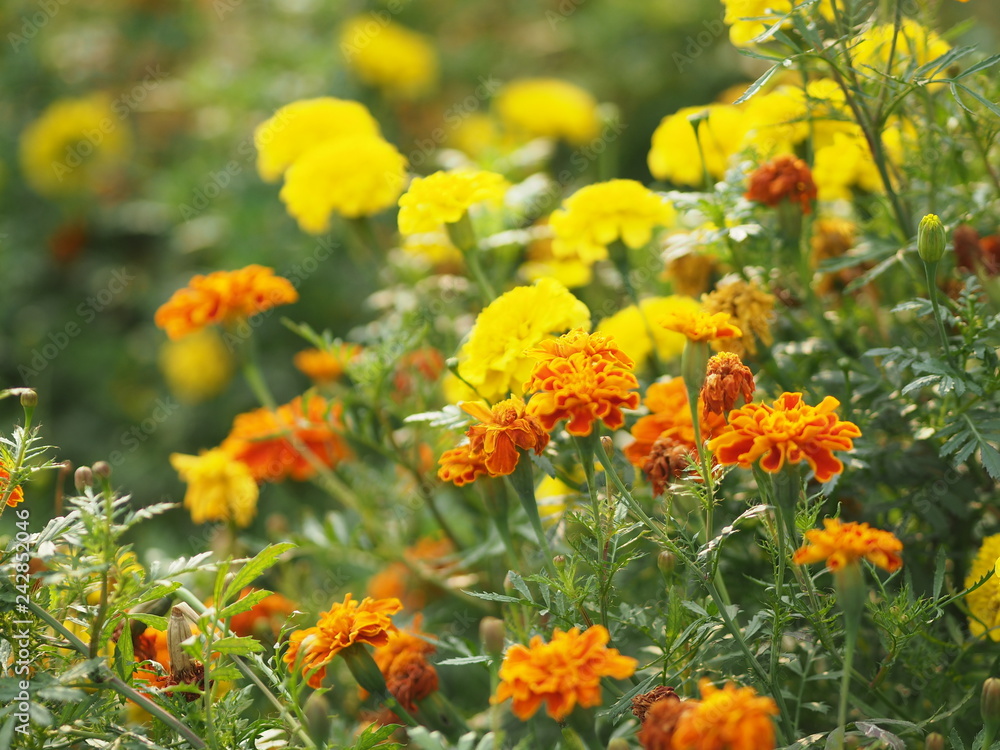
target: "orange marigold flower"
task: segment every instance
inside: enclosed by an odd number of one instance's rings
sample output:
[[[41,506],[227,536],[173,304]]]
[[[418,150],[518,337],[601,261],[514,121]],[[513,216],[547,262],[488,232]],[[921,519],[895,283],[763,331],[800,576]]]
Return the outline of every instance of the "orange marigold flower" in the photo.
[[[621,655],[617,649],[607,647],[610,637],[604,626],[594,625],[582,633],[576,627],[567,632],[556,629],[550,642],[546,644],[540,635],[533,637],[528,647],[519,644],[509,647],[499,672],[501,682],[492,702],[499,703],[512,698],[512,712],[524,722],[534,715],[544,702],[548,715],[559,722],[568,716],[577,704],[585,708],[601,705],[600,679],[605,676],[623,679],[630,677],[635,671],[637,664],[635,659]]]
[[[19,486],[14,486],[11,490],[10,473],[5,469],[0,466],[0,499],[9,493],[6,499],[6,506],[13,507],[24,501],[23,489]]]
[[[282,277],[275,276],[272,269],[258,265],[251,265],[235,271],[217,271],[206,276],[196,275],[188,286],[175,292],[157,311],[154,319],[157,326],[165,330],[170,339],[177,339],[214,324],[230,324],[242,319],[251,317],[276,306],[297,302],[298,294],[291,282]]]
[[[355,344],[342,343],[327,349],[310,348],[296,353],[293,360],[295,367],[316,383],[327,383],[339,379],[350,362],[356,358],[362,351],[361,347]]]
[[[817,197],[817,188],[808,165],[802,160],[790,155],[782,155],[760,166],[750,175],[748,189],[745,195],[747,199],[772,207],[776,206],[784,199],[794,203],[799,203],[804,214],[811,213],[812,203]]]
[[[713,355],[708,361],[706,378],[701,390],[700,396],[706,410],[714,414],[726,414],[734,407],[737,400],[741,396],[746,403],[751,402],[756,388],[752,372],[742,362],[738,355],[728,352]]]
[[[620,428],[624,423],[623,408],[635,409],[639,403],[639,393],[630,392],[639,387],[635,376],[626,369],[633,361],[614,344],[613,339],[602,334],[588,334],[580,330],[575,330],[555,340],[545,341],[530,352],[539,360],[524,387],[525,392],[537,391],[528,403],[528,413],[537,416],[545,430],[551,431],[560,420],[569,419],[566,429],[572,435],[585,436],[591,434],[594,421],[601,420],[610,429]]]
[[[681,718],[688,712],[697,708],[700,702],[695,700],[681,700],[676,694],[656,701],[650,706],[644,715],[638,737],[640,744],[644,750],[673,750],[673,742],[676,729]]]
[[[634,442],[625,447],[625,455],[634,466],[642,467],[649,458],[654,444],[661,438],[669,438],[676,443],[689,447],[693,454],[696,450],[694,431],[685,384],[680,376],[669,380],[651,384],[648,388],[644,402],[651,413],[637,420],[631,431]],[[702,436],[711,437],[726,423],[721,415],[707,412],[703,401],[699,400],[699,408]]]
[[[438,477],[443,481],[452,482],[458,487],[473,482],[480,475],[488,474],[484,456],[472,452],[468,443],[447,451],[439,459]]]
[[[436,670],[426,657],[436,651],[436,646],[428,641],[420,631],[420,615],[414,621],[414,632],[398,631],[390,632],[387,644],[375,650],[373,657],[385,679],[388,690],[407,711],[414,712],[418,710],[416,704],[438,689],[439,680]],[[361,690],[363,700],[367,695],[367,691]]]
[[[854,423],[840,420],[835,413],[840,401],[828,395],[817,407],[809,406],[802,401],[802,394],[786,392],[770,406],[762,403],[748,404],[729,413],[729,423],[707,445],[721,465],[737,464],[742,468],[750,468],[759,458],[761,467],[767,472],[777,473],[788,463],[808,462],[819,482],[826,482],[843,470],[843,464],[832,452],[853,450],[853,439],[862,433]]]
[[[903,548],[902,542],[892,533],[870,527],[867,523],[841,523],[839,519],[824,519],[824,529],[815,529],[805,532],[806,544],[794,553],[793,561],[799,565],[825,561],[831,571],[839,571],[863,558],[892,573],[903,565],[899,553]]]
[[[730,314],[722,312],[711,314],[700,311],[679,310],[669,314],[660,320],[659,324],[668,330],[674,331],[685,335],[689,341],[712,341],[723,339],[739,337],[743,335],[741,329],[730,323]]]
[[[519,458],[518,449],[533,450],[540,455],[549,441],[549,436],[537,418],[526,413],[525,403],[520,397],[514,396],[495,404],[491,410],[480,402],[465,402],[460,405],[464,411],[479,420],[480,424],[473,425],[467,432],[470,443],[470,453],[484,456],[485,466],[490,476],[502,476],[511,474],[516,468]]]
[[[242,637],[252,636],[257,637],[261,636],[277,638],[283,625],[288,618],[296,609],[296,605],[290,600],[278,593],[271,593],[248,610],[232,616],[229,625],[231,631]],[[239,595],[240,601],[257,590],[251,587],[245,587]]]
[[[772,717],[779,714],[777,706],[770,697],[759,696],[752,687],[738,687],[731,682],[721,689],[714,687],[708,679],[702,679],[699,684],[702,700],[691,710],[687,711],[678,719],[671,746],[677,750],[772,750],[775,746],[775,735]]]
[[[164,669],[164,674],[160,674],[152,669],[144,668],[137,669],[134,674],[137,681],[143,682],[154,688],[162,688],[167,686],[170,675],[170,669],[169,650],[166,630],[159,630],[148,626],[142,633],[133,638],[133,650],[136,663],[147,661],[158,663]]]
[[[316,471],[313,461],[332,468],[349,455],[349,450],[341,435],[341,405],[317,395],[298,397],[273,411],[263,408],[239,415],[234,420],[230,434],[221,446],[238,460],[246,464],[257,481],[279,482],[288,476],[299,481],[310,478]],[[309,458],[301,453],[298,446],[302,446],[310,452]]]
[[[390,632],[396,630],[389,617],[403,609],[399,599],[376,599],[366,598],[360,602],[354,601],[351,594],[346,594],[343,603],[335,603],[329,611],[322,613],[316,626],[292,632],[288,649],[282,660],[292,668],[300,659],[304,676],[316,670],[308,679],[308,684],[315,688],[320,687],[328,665],[339,652],[356,643],[379,647],[388,644]]]

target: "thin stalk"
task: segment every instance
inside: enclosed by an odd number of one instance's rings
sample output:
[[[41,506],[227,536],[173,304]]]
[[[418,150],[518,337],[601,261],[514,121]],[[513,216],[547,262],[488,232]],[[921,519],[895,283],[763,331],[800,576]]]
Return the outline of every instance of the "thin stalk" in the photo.
[[[8,473],[12,477],[16,476],[23,464],[24,458],[29,437],[28,432],[30,428],[31,424],[34,407],[23,407],[25,415],[25,422],[21,432],[21,437],[13,465]],[[7,502],[15,489],[15,485],[12,481],[7,483],[7,487],[0,499],[0,516],[7,506]]]
[[[586,436],[576,436],[574,439],[584,472],[590,498],[599,555],[596,572],[599,580],[599,587],[601,591],[605,591],[604,568],[606,557],[606,541],[604,533],[604,522],[596,485],[594,463],[595,455],[600,457],[601,463],[605,468],[605,474],[609,473],[607,465],[605,461],[606,455],[600,443],[600,423],[594,422],[592,435]],[[601,619],[603,625],[607,629],[608,621],[606,598],[602,595],[600,599]]]
[[[924,262],[925,276],[933,314],[938,332],[947,360],[954,365],[953,357],[948,337],[941,316],[938,295],[938,289],[935,280],[938,262]]]

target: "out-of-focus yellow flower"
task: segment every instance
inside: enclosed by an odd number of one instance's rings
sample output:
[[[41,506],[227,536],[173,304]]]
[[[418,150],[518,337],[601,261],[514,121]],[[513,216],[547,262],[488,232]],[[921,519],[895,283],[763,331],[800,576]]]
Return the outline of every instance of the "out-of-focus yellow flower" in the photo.
[[[650,241],[654,228],[671,225],[676,220],[676,213],[668,201],[634,180],[618,179],[583,187],[564,201],[563,207],[552,214],[550,222],[555,236],[552,247],[555,257],[575,257],[585,262],[592,263],[609,257],[607,246],[618,239],[632,249],[643,247]]]
[[[658,321],[659,325],[669,331],[673,331],[684,335],[689,340],[695,342],[707,341],[712,342],[723,339],[729,339],[741,336],[742,332],[737,326],[730,322],[731,316],[726,312],[710,313],[700,309],[694,310],[681,309],[671,310]]]
[[[862,135],[837,132],[832,134],[832,143],[817,150],[814,157],[813,178],[817,188],[818,201],[849,200],[852,194],[852,188],[856,187],[869,192],[882,192],[884,188],[882,180],[870,151]],[[885,136],[892,131],[886,130]]]
[[[519,273],[531,282],[546,278],[554,279],[564,286],[571,289],[585,286],[592,281],[592,263],[585,261],[577,255],[556,257],[553,251],[553,238],[546,237],[534,241],[528,246],[526,261],[519,267]],[[539,224],[544,224],[546,220],[542,220]]]
[[[393,205],[402,191],[406,177],[406,158],[391,144],[378,136],[360,135],[330,141],[311,150],[300,158],[287,170],[280,196],[288,211],[306,232],[319,234],[329,230],[331,213],[338,213],[348,218],[356,218],[377,213]]]
[[[308,151],[327,142],[360,135],[380,136],[379,126],[366,107],[359,102],[328,97],[322,97],[293,102],[280,108],[272,117],[257,126],[254,132],[254,142],[258,152],[257,169],[262,179],[274,182],[299,158]]]
[[[494,101],[497,112],[504,126],[515,137],[527,139],[538,137],[561,138],[573,144],[582,145],[597,137],[600,130],[600,119],[598,115],[596,99],[587,91],[573,84],[559,79],[539,78],[515,80],[504,86],[498,93]]]
[[[159,355],[159,365],[171,393],[179,400],[186,403],[198,403],[219,394],[231,379],[234,369],[233,356],[215,329],[204,329],[178,340],[165,342],[161,347]]]
[[[446,225],[458,222],[472,205],[484,202],[500,204],[509,185],[502,175],[493,172],[470,169],[461,169],[450,172],[438,171],[425,178],[415,177],[407,190],[399,199],[398,227],[403,235],[438,232]]]
[[[651,149],[648,155],[648,167],[655,178],[662,180],[668,180],[678,185],[701,186],[704,180],[701,153],[710,176],[719,178],[723,176],[731,157],[741,150],[747,126],[742,108],[731,105],[712,104],[702,107],[688,107],[664,118],[653,134]],[[706,113],[708,117],[698,125],[698,139],[695,134],[695,124],[689,118]]]
[[[498,144],[500,136],[496,120],[489,115],[479,112],[472,112],[461,120],[452,131],[448,139],[448,145],[476,159]]]
[[[457,270],[462,268],[464,261],[461,251],[455,247],[447,233],[443,231],[426,233],[404,236],[401,249],[407,254],[421,259],[436,269]]]
[[[781,86],[773,91],[756,95],[746,103],[745,116],[748,129],[745,144],[754,146],[761,157],[768,158],[778,154],[785,154],[793,152],[794,146],[805,140],[809,134],[809,110],[804,90],[795,86]]]
[[[548,528],[558,523],[567,510],[571,509],[581,495],[579,489],[575,488],[556,478],[545,476],[534,492],[538,505],[539,513],[543,526]]]
[[[973,636],[980,637],[987,635],[995,642],[1000,642],[1000,578],[996,572],[985,584],[966,596],[966,602],[972,615],[969,619],[970,632]],[[1000,533],[985,538],[968,572],[964,587],[969,588],[974,585],[985,575],[996,568],[1000,554]]]
[[[227,450],[216,448],[202,453],[198,456],[175,453],[170,456],[171,465],[189,486],[184,498],[184,505],[191,513],[193,522],[198,524],[213,521],[231,521],[242,528],[248,526],[257,512],[258,486],[246,464],[235,459]]]
[[[500,296],[480,313],[468,340],[459,353],[458,373],[485,398],[492,402],[505,397],[510,392],[520,396],[523,392],[523,384],[530,374],[536,361],[526,352],[551,334],[560,333],[572,328],[590,325],[590,315],[586,305],[575,297],[562,285],[552,279],[542,279],[536,285],[517,287]]]
[[[909,18],[903,18],[897,36],[894,24],[877,25],[860,36],[858,42],[852,49],[853,62],[857,67],[870,66],[884,73],[899,73],[919,67],[947,53],[952,47],[932,30]],[[892,53],[892,71],[887,70]]]
[[[342,26],[339,37],[340,48],[346,62],[365,83],[378,88],[390,96],[408,99],[417,98],[432,89],[437,82],[439,69],[437,54],[429,38],[373,13],[353,17]]]
[[[776,23],[779,19],[804,3],[791,0],[722,0],[725,7],[724,22],[730,26],[730,41],[737,47],[752,46],[752,41]],[[821,0],[818,6],[820,12],[827,18],[832,18],[832,8],[829,0]],[[811,13],[815,12],[817,4],[805,11]]]
[[[130,149],[131,139],[125,122],[115,110],[109,97],[103,94],[94,94],[83,98],[59,100],[53,103],[22,132],[20,143],[20,160],[25,177],[31,187],[39,193],[48,196],[62,195],[100,188],[103,181],[123,163]]]
[[[699,311],[701,306],[693,298],[673,295],[666,297],[653,297],[640,300],[639,307],[632,305],[599,322],[596,330],[614,338],[624,352],[639,365],[649,357],[655,344],[658,358],[662,361],[669,360],[681,354],[685,346],[686,338],[683,334],[667,330],[656,323],[670,313],[680,310]]]

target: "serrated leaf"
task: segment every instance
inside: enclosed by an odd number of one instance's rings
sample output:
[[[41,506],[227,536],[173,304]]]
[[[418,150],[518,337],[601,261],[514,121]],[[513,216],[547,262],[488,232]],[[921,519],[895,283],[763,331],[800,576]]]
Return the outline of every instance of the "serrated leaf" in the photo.
[[[211,642],[211,647],[212,651],[224,654],[228,654],[243,655],[263,651],[264,648],[262,644],[252,637],[228,636]]]
[[[980,442],[980,454],[984,468],[994,480],[1000,481],[1000,452],[988,443],[984,442]]]
[[[752,97],[783,67],[782,63],[776,63],[747,88],[747,90],[732,104],[737,105],[747,101]]]
[[[231,681],[236,681],[241,677],[241,673],[238,668],[230,664],[210,671],[210,679],[218,682]]]
[[[529,589],[526,583],[520,575],[513,571],[508,571],[508,577],[512,586],[528,601],[533,601],[533,598]]]
[[[463,592],[477,598],[489,601],[508,603],[525,603],[522,599],[492,592],[479,592],[467,590],[463,590]]]
[[[264,549],[242,567],[234,576],[226,588],[221,601],[229,601],[241,592],[244,587],[248,585],[274,564],[279,556],[285,552],[296,547],[293,543],[283,542],[270,545]]]
[[[271,595],[271,591],[260,589],[252,592],[246,596],[227,606],[222,610],[218,614],[219,619],[229,618],[241,613],[248,611],[264,599]]]
[[[168,618],[148,613],[128,613],[128,617],[143,623],[150,627],[163,631],[167,630]]]
[[[941,375],[926,375],[911,381],[901,390],[901,394],[905,395],[917,390],[937,384],[941,379]]]
[[[955,76],[952,80],[956,81],[979,72],[995,65],[1000,61],[1000,54],[995,54],[979,62]]]

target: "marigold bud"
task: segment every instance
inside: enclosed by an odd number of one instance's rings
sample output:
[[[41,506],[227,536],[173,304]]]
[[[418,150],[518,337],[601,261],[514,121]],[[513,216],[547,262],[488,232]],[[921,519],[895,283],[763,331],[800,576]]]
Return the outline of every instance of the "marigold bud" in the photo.
[[[614,454],[614,446],[612,438],[609,436],[602,436],[600,440],[602,447],[606,454],[608,458],[613,458]]]
[[[98,461],[93,464],[92,469],[94,475],[103,479],[108,479],[111,474],[111,466],[105,461]]]
[[[676,567],[676,556],[668,550],[662,550],[657,557],[657,565],[660,572],[666,577],[668,577],[672,575]]]
[[[305,702],[303,709],[306,720],[306,726],[313,739],[322,746],[328,742],[331,726],[331,707],[328,700],[321,693],[313,692]]]
[[[74,474],[74,482],[78,492],[83,492],[85,488],[93,486],[94,477],[91,468],[87,466],[82,466],[77,468]]]
[[[607,750],[629,750],[629,745],[627,741],[621,738],[612,738],[609,742],[607,746]]]
[[[935,732],[928,735],[925,741],[925,750],[944,750],[945,746],[945,738],[939,733]]]
[[[937,263],[943,256],[946,244],[946,236],[944,228],[938,216],[934,214],[926,214],[919,224],[917,236],[917,247],[920,258],[926,263]]]
[[[565,556],[560,554],[553,557],[553,563],[555,567],[560,569],[566,566],[567,559]]]
[[[28,408],[32,408],[36,406],[38,402],[37,392],[34,389],[27,388],[21,389],[20,398],[20,403],[22,407]]]
[[[985,725],[992,728],[994,732],[1000,725],[1000,679],[991,677],[986,680],[983,685],[981,697],[981,714]]]
[[[492,616],[487,616],[481,619],[479,627],[480,639],[483,647],[486,652],[494,655],[498,655],[503,652],[505,637],[505,626],[503,620]]]

